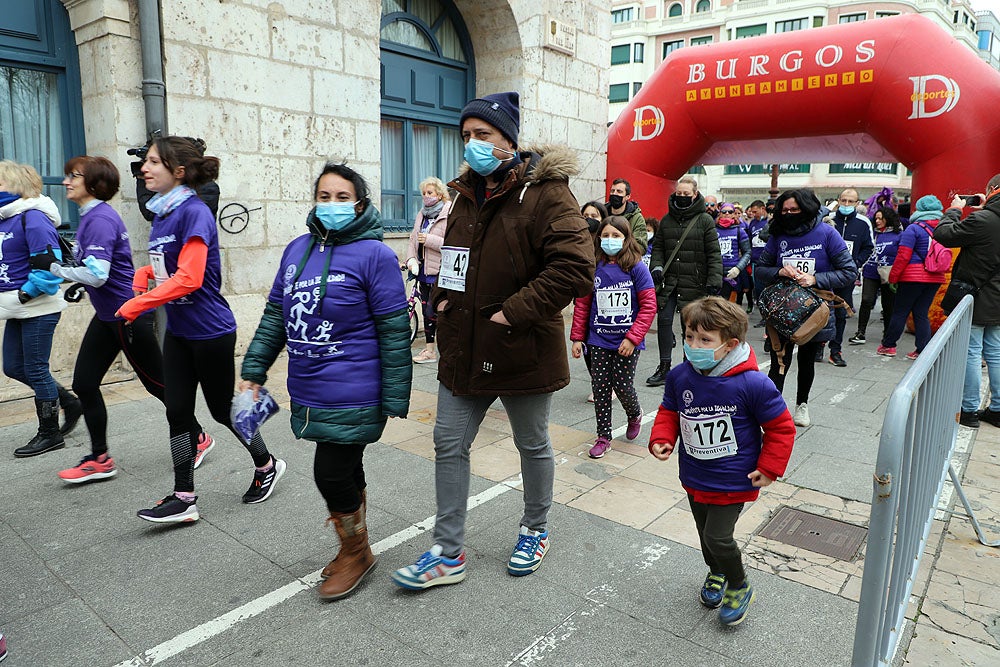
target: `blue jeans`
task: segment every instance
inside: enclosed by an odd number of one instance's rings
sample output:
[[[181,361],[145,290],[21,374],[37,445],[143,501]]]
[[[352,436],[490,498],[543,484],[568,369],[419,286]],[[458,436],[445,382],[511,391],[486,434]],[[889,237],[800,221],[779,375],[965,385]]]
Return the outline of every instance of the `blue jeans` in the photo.
[[[465,530],[470,480],[470,449],[486,413],[497,396],[455,396],[443,384],[439,384],[436,422],[434,432],[437,512],[434,533],[435,543],[441,546],[445,556],[456,557],[464,548]],[[509,417],[514,443],[520,454],[523,486],[524,512],[519,524],[532,530],[545,531],[547,527],[547,516],[552,504],[555,461],[548,430],[552,393],[532,395],[508,395],[499,397]]]
[[[905,327],[907,317],[912,311],[916,340],[916,351],[921,353],[931,338],[930,324],[928,312],[936,293],[941,286],[939,283],[899,282],[897,289],[892,316],[887,332],[882,341],[883,346],[892,348],[896,347],[898,341]]]
[[[58,400],[57,384],[52,377],[49,368],[49,361],[55,327],[61,317],[60,312],[30,318],[6,320],[2,345],[3,363],[3,371],[5,375],[32,388],[36,399],[48,401]]]
[[[966,367],[964,387],[961,409],[964,412],[975,412],[980,408],[981,360],[985,358],[987,367],[991,392],[989,410],[1000,413],[1000,325],[979,326],[972,325]]]

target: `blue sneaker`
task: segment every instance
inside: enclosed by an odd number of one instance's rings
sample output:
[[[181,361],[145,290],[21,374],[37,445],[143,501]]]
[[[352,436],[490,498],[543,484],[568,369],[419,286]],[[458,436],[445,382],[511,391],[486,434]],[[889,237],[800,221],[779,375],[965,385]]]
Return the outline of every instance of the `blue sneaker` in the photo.
[[[747,582],[740,589],[728,589],[725,591],[723,604],[719,613],[720,620],[724,625],[733,626],[740,624],[746,617],[748,609],[754,598],[754,591],[752,587]]]
[[[525,576],[537,570],[549,547],[549,532],[533,531],[521,525],[519,532],[519,537],[508,563],[508,573],[514,576]]]
[[[724,575],[709,573],[706,578],[700,592],[700,600],[703,605],[709,608],[715,609],[722,605],[727,585],[727,581]]]
[[[460,583],[466,575],[464,550],[457,558],[452,559],[442,556],[443,551],[441,547],[435,544],[431,549],[420,556],[415,564],[398,569],[392,574],[391,578],[396,585],[411,590],[422,590],[433,586]]]

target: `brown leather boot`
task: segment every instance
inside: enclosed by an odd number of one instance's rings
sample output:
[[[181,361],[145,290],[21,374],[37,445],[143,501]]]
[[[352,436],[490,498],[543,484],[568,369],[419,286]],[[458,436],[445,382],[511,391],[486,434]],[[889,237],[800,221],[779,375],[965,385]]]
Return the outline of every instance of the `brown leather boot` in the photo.
[[[343,554],[343,542],[337,554],[323,569],[320,576],[325,580],[330,576],[333,571],[335,561]],[[361,523],[366,525],[366,515],[367,493],[367,489],[362,491],[362,497],[360,509],[361,515]],[[325,521],[329,523],[333,521],[332,516]]]
[[[335,526],[342,544],[340,556],[335,560],[329,576],[319,587],[319,598],[331,600],[340,599],[350,594],[376,565],[377,561],[369,546],[367,528],[362,519],[364,511],[359,508],[356,512],[348,514],[344,513],[332,513],[330,517]]]

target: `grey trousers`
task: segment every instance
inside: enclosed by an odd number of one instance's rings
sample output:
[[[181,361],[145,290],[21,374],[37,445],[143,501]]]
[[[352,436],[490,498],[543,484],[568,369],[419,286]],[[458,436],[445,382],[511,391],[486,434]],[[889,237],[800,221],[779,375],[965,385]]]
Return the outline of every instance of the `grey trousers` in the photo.
[[[437,514],[434,535],[435,543],[441,546],[446,557],[455,557],[463,550],[470,479],[470,448],[489,407],[497,396],[455,396],[443,384],[439,384],[436,424],[434,429]],[[514,442],[520,454],[525,508],[520,524],[532,530],[546,531],[548,513],[552,503],[555,461],[547,430],[552,394],[499,396],[511,423]]]

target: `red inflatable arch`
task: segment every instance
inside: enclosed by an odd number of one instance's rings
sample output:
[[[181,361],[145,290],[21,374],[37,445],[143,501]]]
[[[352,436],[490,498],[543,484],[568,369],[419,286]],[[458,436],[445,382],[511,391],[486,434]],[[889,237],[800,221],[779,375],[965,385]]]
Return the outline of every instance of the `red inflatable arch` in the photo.
[[[913,14],[681,49],[668,56],[610,129],[606,179],[627,178],[645,213],[662,215],[677,180],[695,164],[900,161],[913,171],[913,197],[935,193],[947,207],[953,193],[982,191],[986,181],[1000,170],[1000,74],[978,58],[975,53],[925,17]]]

